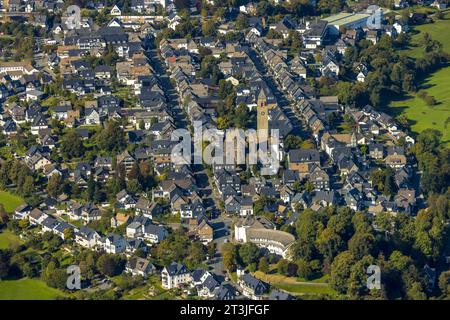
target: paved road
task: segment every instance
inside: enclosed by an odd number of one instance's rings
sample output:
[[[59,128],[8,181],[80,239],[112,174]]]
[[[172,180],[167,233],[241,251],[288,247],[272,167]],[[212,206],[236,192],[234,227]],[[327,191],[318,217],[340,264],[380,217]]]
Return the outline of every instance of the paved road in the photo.
[[[175,125],[179,128],[186,128],[188,123],[188,122],[184,113],[180,106],[180,99],[176,90],[173,86],[168,75],[167,76],[167,71],[165,66],[159,57],[156,49],[151,49],[146,52],[151,64],[159,79],[163,90],[168,100],[169,105],[175,121]]]
[[[230,227],[231,221],[225,217],[221,216],[220,212],[217,208],[216,199],[214,198],[213,187],[210,185],[209,180],[203,165],[192,165],[193,172],[202,198],[210,217],[212,218],[211,222],[215,231],[215,237],[214,242],[217,246],[215,256],[208,262],[212,268],[212,272],[224,278],[224,270],[220,251],[224,242],[229,241]],[[146,52],[152,66],[160,81],[164,91],[169,101],[168,102],[174,115],[176,126],[180,128],[186,128],[189,122],[185,114],[180,106],[180,99],[167,74],[167,70],[156,49],[151,49]]]

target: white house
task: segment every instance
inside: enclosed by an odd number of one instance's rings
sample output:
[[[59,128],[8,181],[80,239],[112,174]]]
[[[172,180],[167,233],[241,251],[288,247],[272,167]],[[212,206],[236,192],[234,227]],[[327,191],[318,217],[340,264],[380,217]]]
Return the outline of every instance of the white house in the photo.
[[[161,273],[162,283],[162,288],[168,289],[177,288],[185,284],[190,283],[191,279],[191,274],[183,264],[175,263],[177,262],[173,262],[168,266],[163,269]]]
[[[126,243],[125,238],[120,235],[110,233],[107,237],[106,237],[100,240],[99,243],[100,247],[107,253],[114,254],[121,253],[125,251]]]
[[[129,273],[134,276],[140,276],[145,277],[148,275],[153,273],[156,269],[154,265],[147,260],[139,257],[133,257],[128,260],[128,261],[126,265],[125,270],[128,274]]]
[[[84,226],[79,229],[79,231],[75,233],[75,242],[79,245],[86,248],[94,248],[97,244],[97,243],[101,238],[99,234],[94,230],[88,227]]]

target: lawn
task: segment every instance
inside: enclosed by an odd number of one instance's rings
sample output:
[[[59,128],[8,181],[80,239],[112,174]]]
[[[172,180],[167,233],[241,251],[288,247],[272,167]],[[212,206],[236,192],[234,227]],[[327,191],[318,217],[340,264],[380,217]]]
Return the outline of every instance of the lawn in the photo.
[[[409,121],[413,132],[419,133],[425,129],[430,128],[437,129],[443,133],[442,143],[447,146],[450,146],[450,132],[446,125],[447,118],[450,121],[450,83],[450,66],[446,66],[430,75],[423,80],[418,90],[423,90],[435,98],[438,104],[429,108],[422,99],[415,94],[400,97],[391,101],[385,110],[395,116],[405,114]],[[417,26],[412,29],[412,44],[404,53],[409,56],[416,58],[423,54],[423,50],[419,44],[420,40],[425,32],[429,33],[432,38],[441,42],[445,51],[450,53],[450,38],[447,31],[450,30],[450,13],[447,13],[444,20],[437,20],[433,23]]]
[[[296,295],[336,295],[336,292],[326,283],[318,281],[299,281],[295,278],[291,277],[287,277],[279,274],[265,274],[260,271],[256,271],[254,274],[255,277],[268,283],[275,287],[289,292]]]
[[[16,235],[10,231],[8,230],[4,230],[0,232],[0,249],[4,249],[9,248],[10,244],[16,242],[18,242],[19,243],[23,241]]]
[[[25,279],[13,280],[6,280],[0,281],[0,300],[53,300],[59,297],[64,296],[64,293],[56,289],[48,287],[43,281],[35,279],[31,279],[23,278]]]
[[[7,212],[13,212],[15,208],[24,203],[24,199],[19,196],[9,193],[11,192],[5,191],[0,191],[0,202],[4,207]]]
[[[450,28],[450,13],[445,14],[445,19],[439,20],[435,20],[434,23],[425,24],[412,27],[411,33],[412,35],[411,40],[411,44],[407,51],[406,50],[407,55],[416,58],[421,56],[423,52],[423,48],[419,44],[425,32],[430,34],[433,39],[441,42],[445,51],[450,52],[450,38],[448,35],[448,31]]]
[[[412,131],[418,133],[428,128],[437,129],[443,133],[442,143],[448,146],[450,145],[450,131],[446,122],[450,117],[450,66],[447,66],[425,79],[421,86],[429,95],[435,97],[438,103],[437,105],[431,107],[427,106],[423,100],[416,95],[401,97],[400,99],[391,101],[390,105],[391,109],[391,113],[397,114],[404,113],[410,121]]]

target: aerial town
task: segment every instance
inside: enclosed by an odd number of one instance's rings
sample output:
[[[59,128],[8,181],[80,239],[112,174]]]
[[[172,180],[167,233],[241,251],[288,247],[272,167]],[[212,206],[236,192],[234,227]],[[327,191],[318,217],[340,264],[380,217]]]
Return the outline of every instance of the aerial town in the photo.
[[[450,299],[450,129],[450,48],[448,0],[376,0],[372,1],[320,0],[2,0],[0,7],[0,300],[30,299],[69,300],[401,300]],[[204,132],[223,134],[229,130],[277,132],[279,141],[269,152],[278,164],[268,175],[264,163],[230,162],[216,152],[213,161],[173,161],[181,131],[193,136],[200,123],[200,152],[206,152],[214,143]]]

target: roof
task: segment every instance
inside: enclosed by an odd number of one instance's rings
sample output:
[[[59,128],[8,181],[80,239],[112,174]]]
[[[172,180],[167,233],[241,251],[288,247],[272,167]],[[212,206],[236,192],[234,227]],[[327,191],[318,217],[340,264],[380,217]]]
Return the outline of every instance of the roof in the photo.
[[[155,267],[149,262],[151,261],[138,257],[133,257],[128,261],[127,266],[131,269],[146,272],[150,270],[148,269],[152,269]]]
[[[218,289],[216,291],[214,297],[215,300],[223,300],[229,298],[229,296],[230,296],[234,297],[236,294],[236,290],[231,284],[227,283],[222,283]]]
[[[251,239],[266,239],[280,243],[284,246],[286,247],[288,246],[295,241],[295,237],[291,234],[283,231],[278,230],[266,229],[255,229],[251,228],[247,230],[247,237]]]
[[[270,294],[269,299],[270,300],[295,300],[295,297],[294,297],[288,293],[277,289],[273,289]]]
[[[244,274],[241,279],[245,284],[247,286],[255,290],[258,288],[261,288],[263,292],[267,290],[268,290],[268,285],[262,281],[254,277],[249,274]]]
[[[186,266],[185,266],[182,264],[175,262],[173,262],[165,268],[170,276],[173,276],[187,273],[188,272]]]
[[[361,20],[366,19],[370,16],[369,14],[353,13],[347,13],[343,12],[323,19],[322,20],[326,21],[330,24],[341,26]]]
[[[320,154],[318,150],[312,149],[295,149],[289,151],[289,162],[319,162],[320,160]]]
[[[36,220],[42,217],[45,214],[42,211],[37,208],[33,209],[30,213],[30,217],[31,217]]]

